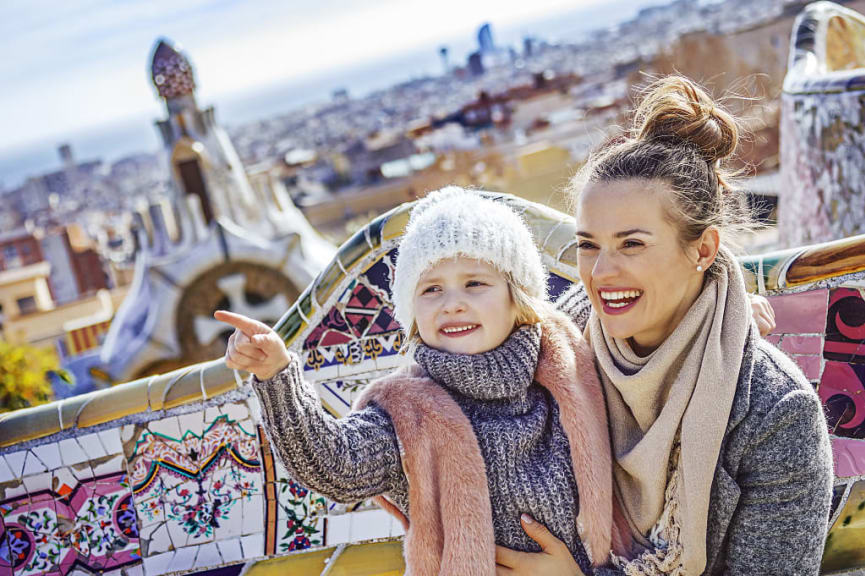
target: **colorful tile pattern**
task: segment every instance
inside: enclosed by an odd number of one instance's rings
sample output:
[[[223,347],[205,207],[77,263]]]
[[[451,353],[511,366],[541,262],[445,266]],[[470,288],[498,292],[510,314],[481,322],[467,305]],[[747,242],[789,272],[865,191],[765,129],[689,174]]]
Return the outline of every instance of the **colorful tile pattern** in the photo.
[[[858,364],[865,364],[865,299],[863,295],[865,289],[847,288],[838,288],[831,291],[829,299],[829,306],[825,333],[826,341],[824,349],[824,357],[828,360]]]
[[[403,339],[399,324],[393,318],[390,287],[396,254],[395,248],[381,257],[348,285],[332,308],[309,334],[302,345],[305,355],[305,371],[318,371],[335,365],[356,365],[366,361],[375,362],[377,358],[397,354],[402,350]]]
[[[818,391],[820,397],[824,404],[830,433],[836,436],[861,439],[865,438],[865,365],[828,361],[826,364]]]
[[[224,414],[218,416],[202,430],[204,423],[201,413],[194,413],[183,419],[177,418],[154,422],[137,440],[129,460],[130,477],[146,556],[216,540],[223,540],[261,531],[264,523],[258,439],[251,420],[239,422]],[[172,431],[178,430],[182,422],[184,430],[177,437],[151,430],[157,428]]]
[[[72,573],[99,573],[139,564],[141,560],[137,524],[127,474],[118,472],[78,483],[71,469],[61,468],[49,474],[50,485],[57,487],[6,500],[0,503],[0,573],[28,576],[40,574],[51,574],[62,576]],[[39,482],[29,477],[24,483],[33,486]]]

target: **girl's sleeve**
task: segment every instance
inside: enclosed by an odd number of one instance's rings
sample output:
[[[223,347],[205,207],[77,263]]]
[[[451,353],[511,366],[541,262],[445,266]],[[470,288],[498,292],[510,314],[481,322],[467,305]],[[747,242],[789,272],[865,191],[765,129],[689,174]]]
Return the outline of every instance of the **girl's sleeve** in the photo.
[[[253,375],[249,381],[261,404],[264,428],[277,455],[294,479],[333,500],[340,502],[354,502],[386,493],[400,492],[406,482],[402,469],[396,434],[389,416],[380,408],[373,405],[338,419],[325,412],[319,398],[308,383],[303,381],[300,360],[292,353],[292,359],[287,367],[271,379],[260,381]]]
[[[555,301],[555,307],[569,316],[577,326],[580,331],[584,330],[587,324],[592,308],[586,290],[581,282],[576,282],[559,296]]]

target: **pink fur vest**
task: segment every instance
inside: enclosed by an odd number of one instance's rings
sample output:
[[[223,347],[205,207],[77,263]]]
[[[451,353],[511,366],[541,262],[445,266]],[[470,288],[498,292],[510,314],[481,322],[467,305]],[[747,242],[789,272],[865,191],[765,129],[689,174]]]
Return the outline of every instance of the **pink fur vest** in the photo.
[[[450,574],[495,576],[495,548],[492,514],[484,461],[470,422],[446,391],[429,379],[418,365],[401,369],[369,386],[354,405],[358,410],[373,402],[386,411],[392,420],[401,448],[402,465],[408,480],[410,520],[384,496],[376,497],[377,503],[401,521],[406,530],[404,553],[409,574],[416,576]],[[610,445],[604,396],[596,373],[591,349],[568,317],[552,310],[542,324],[541,349],[534,379],[549,391],[559,406],[561,423],[568,439],[579,496],[578,532],[595,565],[603,565],[609,557],[613,527],[613,500]]]

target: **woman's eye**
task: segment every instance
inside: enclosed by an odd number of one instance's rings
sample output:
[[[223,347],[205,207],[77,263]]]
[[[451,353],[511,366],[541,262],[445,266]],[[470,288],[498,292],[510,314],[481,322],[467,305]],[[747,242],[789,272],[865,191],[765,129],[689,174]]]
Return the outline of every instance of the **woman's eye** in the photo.
[[[635,240],[626,240],[623,244],[624,249],[625,248],[633,248],[643,246],[643,243],[639,241]]]
[[[582,241],[577,244],[578,249],[585,250],[591,249],[596,247],[591,243],[586,241]]]

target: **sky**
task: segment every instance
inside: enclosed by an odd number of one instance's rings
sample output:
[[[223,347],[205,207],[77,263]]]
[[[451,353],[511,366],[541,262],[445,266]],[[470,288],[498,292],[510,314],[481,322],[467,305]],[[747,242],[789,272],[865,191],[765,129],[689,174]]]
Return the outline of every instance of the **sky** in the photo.
[[[351,1],[347,0],[286,1],[178,0],[118,1],[96,0],[32,0],[0,2],[0,52],[7,56],[0,60],[0,151],[144,113],[156,116],[162,111],[150,82],[148,71],[150,53],[157,37],[164,36],[177,42],[193,57],[200,98],[215,100],[274,83],[373,60],[420,46],[459,36],[473,36],[481,22],[490,21],[494,26],[506,26],[595,3],[600,0],[443,0],[419,2],[402,0]]]
[[[153,121],[166,115],[148,73],[152,50],[161,36],[179,45],[192,60],[197,84],[197,96],[200,106],[217,105],[217,120],[230,127],[285,112],[307,103],[327,98],[333,88],[347,87],[354,96],[420,75],[441,73],[438,46],[450,46],[452,63],[463,63],[468,52],[476,48],[477,29],[489,21],[497,44],[518,44],[525,34],[552,40],[577,41],[581,34],[634,16],[641,5],[663,3],[667,0],[323,0],[24,0],[0,0],[0,121],[0,193],[21,184],[29,176],[60,168],[56,145],[70,142],[78,160],[104,159],[109,162],[137,152],[153,152],[160,146]]]

